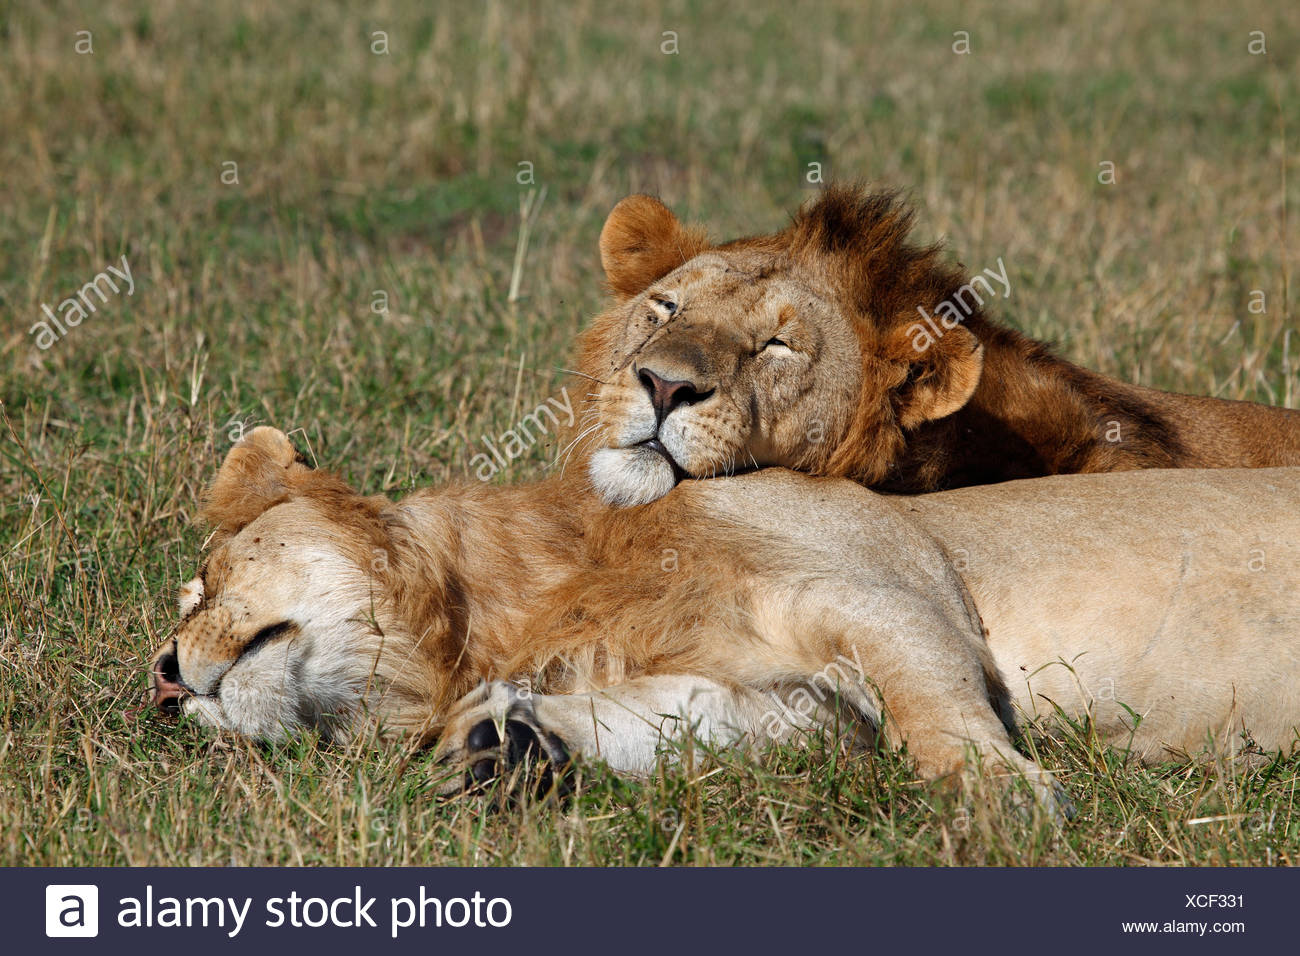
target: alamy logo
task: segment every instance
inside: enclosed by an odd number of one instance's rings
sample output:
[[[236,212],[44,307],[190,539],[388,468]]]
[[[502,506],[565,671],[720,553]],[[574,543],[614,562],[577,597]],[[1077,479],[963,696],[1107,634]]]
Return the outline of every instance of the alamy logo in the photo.
[[[46,885],[46,937],[96,937],[98,933],[98,887],[94,885]]]
[[[107,304],[110,292],[115,295],[120,294],[124,285],[127,297],[133,295],[135,286],[127,258],[123,254],[120,269],[113,265],[98,273],[78,291],[58,304],[57,312],[44,302],[40,306],[45,318],[30,327],[29,334],[34,335],[37,348],[44,351],[97,311],[93,296],[98,296],[100,306]]]
[[[526,450],[559,425],[560,419],[556,412],[562,412],[567,418],[566,426],[572,427],[575,419],[573,405],[566,386],[561,391],[563,401],[550,397],[536,407],[531,413],[524,415],[518,425],[499,436],[497,440],[501,448],[488,436],[483,436],[483,441],[491,454],[480,452],[472,457],[470,463],[480,481],[489,481],[503,468],[524,454]],[[549,429],[543,415],[551,421]]]

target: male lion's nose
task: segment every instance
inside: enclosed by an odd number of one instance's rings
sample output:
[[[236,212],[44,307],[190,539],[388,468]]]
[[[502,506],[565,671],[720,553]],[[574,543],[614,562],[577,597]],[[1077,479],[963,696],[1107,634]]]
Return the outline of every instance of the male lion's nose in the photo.
[[[175,651],[169,650],[156,657],[152,670],[154,689],[154,704],[166,714],[174,716],[180,714],[180,701],[188,692],[180,680],[178,659]]]
[[[660,423],[677,407],[702,401],[712,395],[712,390],[700,391],[694,383],[683,380],[666,380],[647,368],[641,368],[638,372],[638,377],[648,392],[656,414],[657,422]]]

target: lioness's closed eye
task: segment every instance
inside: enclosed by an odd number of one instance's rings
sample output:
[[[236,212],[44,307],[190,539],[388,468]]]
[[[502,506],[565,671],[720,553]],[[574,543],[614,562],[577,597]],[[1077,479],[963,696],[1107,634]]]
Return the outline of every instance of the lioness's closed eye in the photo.
[[[1012,292],[1013,274],[1000,258],[972,275],[942,262],[938,248],[910,244],[911,212],[891,193],[832,186],[779,233],[713,245],[650,196],[630,196],[613,209],[600,236],[601,259],[615,302],[595,320],[581,340],[579,363],[587,399],[576,447],[595,489],[606,502],[627,506],[654,500],[684,477],[705,478],[758,466],[779,465],[895,491],[918,492],[1026,477],[1158,467],[1257,467],[1300,464],[1300,413],[1258,405],[1165,393],[1112,380],[1054,357],[1045,347],[987,319],[985,309]]]

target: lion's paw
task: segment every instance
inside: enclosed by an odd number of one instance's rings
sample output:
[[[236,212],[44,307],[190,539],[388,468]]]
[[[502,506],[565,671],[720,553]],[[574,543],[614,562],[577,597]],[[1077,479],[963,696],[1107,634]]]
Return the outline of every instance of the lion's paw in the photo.
[[[505,781],[508,792],[514,792],[520,785],[531,786],[540,795],[568,792],[567,772],[572,762],[568,748],[559,736],[543,727],[536,714],[535,694],[502,680],[483,684],[460,702],[449,719],[439,746],[444,763],[463,770],[463,774],[443,784],[443,791],[482,787],[495,780]]]
[[[982,794],[998,803],[1001,807],[1027,819],[1033,819],[1037,813],[1043,813],[1051,825],[1060,826],[1074,818],[1077,811],[1067,792],[1051,772],[1017,753],[995,752],[970,763],[962,779],[968,795]]]

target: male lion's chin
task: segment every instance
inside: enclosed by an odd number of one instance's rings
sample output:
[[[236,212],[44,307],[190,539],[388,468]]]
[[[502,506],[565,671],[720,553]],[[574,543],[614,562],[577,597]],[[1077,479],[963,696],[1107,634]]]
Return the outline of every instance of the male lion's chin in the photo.
[[[597,451],[590,460],[589,477],[597,493],[606,503],[618,507],[630,507],[650,503],[671,491],[677,481],[672,465],[662,454],[650,448],[649,447],[607,448]]]

